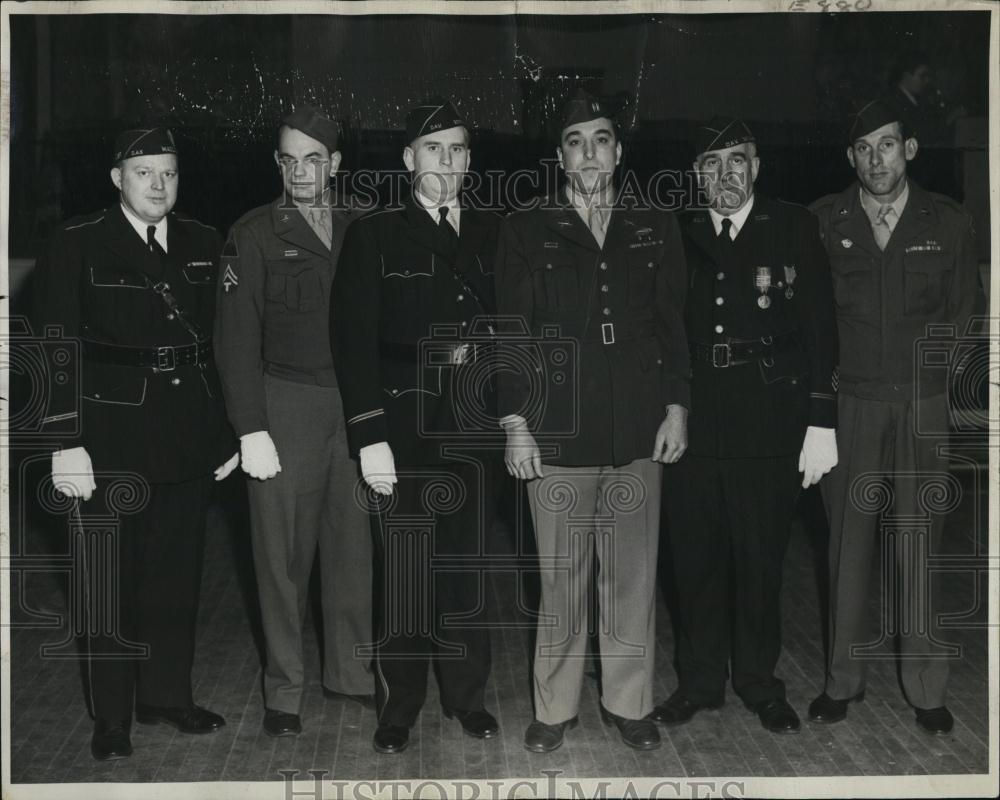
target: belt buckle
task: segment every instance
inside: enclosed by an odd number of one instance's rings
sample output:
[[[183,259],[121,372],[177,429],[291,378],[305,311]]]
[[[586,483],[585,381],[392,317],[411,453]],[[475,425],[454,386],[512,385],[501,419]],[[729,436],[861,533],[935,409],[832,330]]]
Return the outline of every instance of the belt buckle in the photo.
[[[731,358],[731,350],[730,345],[726,343],[712,345],[712,355],[711,362],[713,367],[720,368],[725,368],[730,366]],[[724,356],[724,360],[718,357],[721,352]]]
[[[175,369],[176,365],[175,347],[171,346],[163,346],[157,348],[157,369],[160,371],[171,371]]]
[[[603,323],[601,326],[602,338],[603,344],[607,345],[615,343],[614,327],[614,323]]]

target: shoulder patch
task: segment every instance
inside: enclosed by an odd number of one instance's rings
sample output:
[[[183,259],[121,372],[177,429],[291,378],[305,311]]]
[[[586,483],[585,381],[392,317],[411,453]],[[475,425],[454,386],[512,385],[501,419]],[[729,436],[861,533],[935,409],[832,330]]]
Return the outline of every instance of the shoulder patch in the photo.
[[[215,228],[190,217],[182,216],[178,214],[173,214],[175,220],[180,223],[194,224],[211,231],[217,232]]]

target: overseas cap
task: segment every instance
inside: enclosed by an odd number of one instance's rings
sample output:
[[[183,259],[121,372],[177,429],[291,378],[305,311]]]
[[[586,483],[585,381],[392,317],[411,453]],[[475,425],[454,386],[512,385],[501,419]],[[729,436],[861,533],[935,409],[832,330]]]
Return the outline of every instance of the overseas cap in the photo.
[[[300,105],[291,113],[285,116],[281,121],[281,125],[296,129],[325,145],[331,154],[336,150],[338,141],[338,124],[311,106],[307,105]]]
[[[848,144],[852,144],[858,139],[887,124],[894,122],[903,123],[899,110],[880,100],[874,100],[864,105],[856,112],[850,115],[848,122]]]
[[[723,149],[749,142],[756,142],[755,137],[748,127],[741,119],[723,116],[716,116],[696,129],[695,138],[695,147],[698,155],[710,151]]]
[[[406,134],[408,142],[412,142],[419,137],[450,128],[462,126],[468,129],[468,125],[451,102],[440,97],[432,97],[410,110],[406,118]]]
[[[561,110],[559,134],[568,127],[601,118],[613,119],[613,113],[604,101],[582,88],[578,88]]]
[[[114,163],[129,158],[148,155],[177,154],[177,150],[172,133],[169,129],[156,127],[145,129],[131,129],[123,131],[117,136],[114,146]]]

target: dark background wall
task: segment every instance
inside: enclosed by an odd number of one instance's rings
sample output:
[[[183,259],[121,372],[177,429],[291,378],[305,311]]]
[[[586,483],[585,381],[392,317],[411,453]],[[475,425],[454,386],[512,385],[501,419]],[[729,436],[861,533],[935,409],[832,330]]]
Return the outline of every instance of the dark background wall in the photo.
[[[801,203],[843,187],[851,178],[842,139],[844,117],[854,102],[884,91],[891,62],[901,50],[917,47],[929,53],[935,66],[941,103],[967,109],[954,139],[936,148],[944,166],[932,187],[963,199],[984,220],[988,204],[984,134],[988,103],[989,15],[983,12],[910,12],[854,14],[776,14],[465,17],[459,16],[173,15],[16,15],[11,17],[11,121],[10,256],[32,257],[57,221],[113,203],[116,197],[108,176],[111,143],[119,124],[152,119],[174,127],[183,154],[180,208],[224,230],[243,212],[272,198],[280,187],[271,156],[276,120],[296,103],[314,102],[342,119],[344,168],[399,169],[405,109],[433,92],[453,97],[474,126],[473,168],[480,170],[538,169],[539,159],[554,152],[545,127],[571,86],[579,82],[621,101],[628,167],[644,180],[658,169],[686,169],[693,155],[687,139],[695,122],[720,112],[744,116],[758,135],[763,163],[760,190]]]

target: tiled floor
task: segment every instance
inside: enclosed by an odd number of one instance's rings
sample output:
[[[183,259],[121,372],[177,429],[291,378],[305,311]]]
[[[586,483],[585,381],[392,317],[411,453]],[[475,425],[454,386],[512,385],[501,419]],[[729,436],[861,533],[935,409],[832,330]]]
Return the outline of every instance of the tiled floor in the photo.
[[[580,777],[693,776],[787,776],[968,774],[988,771],[986,571],[954,571],[945,577],[944,602],[948,611],[973,610],[963,625],[949,630],[950,639],[962,645],[962,657],[953,662],[949,704],[958,719],[953,736],[933,738],[921,734],[899,689],[892,660],[872,663],[865,702],[852,707],[847,722],[829,727],[805,723],[798,737],[767,734],[731,692],[723,709],[700,713],[690,724],[670,730],[660,751],[635,753],[599,720],[597,682],[586,681],[579,727],[568,734],[564,748],[546,756],[528,753],[522,746],[523,731],[532,718],[529,675],[530,629],[516,603],[518,579],[512,572],[492,576],[494,662],[486,702],[500,720],[502,736],[485,742],[464,736],[457,722],[442,719],[434,683],[408,750],[399,756],[376,755],[370,747],[375,715],[350,702],[323,699],[320,687],[318,653],[311,618],[307,624],[308,683],[302,713],[305,732],[298,738],[271,739],[261,732],[262,704],[255,604],[246,530],[240,518],[216,506],[211,517],[194,679],[196,701],[226,716],[228,725],[219,733],[205,737],[184,736],[165,726],[133,728],[134,757],[111,763],[96,763],[89,754],[91,723],[85,707],[79,665],[75,661],[41,658],[40,647],[62,639],[62,629],[18,626],[29,618],[25,609],[60,609],[62,601],[55,579],[49,574],[12,574],[12,682],[11,779],[15,782],[281,781],[281,771],[327,771],[325,778],[378,780],[436,778],[493,779],[541,775],[544,769]],[[787,683],[789,700],[802,715],[821,687],[823,668],[820,610],[815,568],[816,538],[800,521],[787,556],[784,601],[785,648],[778,670]],[[986,510],[983,494],[975,499],[971,472],[962,472],[966,500],[949,522],[943,547],[948,554],[972,557],[985,546],[985,526],[972,521]],[[657,696],[664,699],[677,683],[670,663],[673,644],[669,614],[662,598],[658,610]],[[514,552],[509,528],[498,524],[492,545],[496,552]]]

